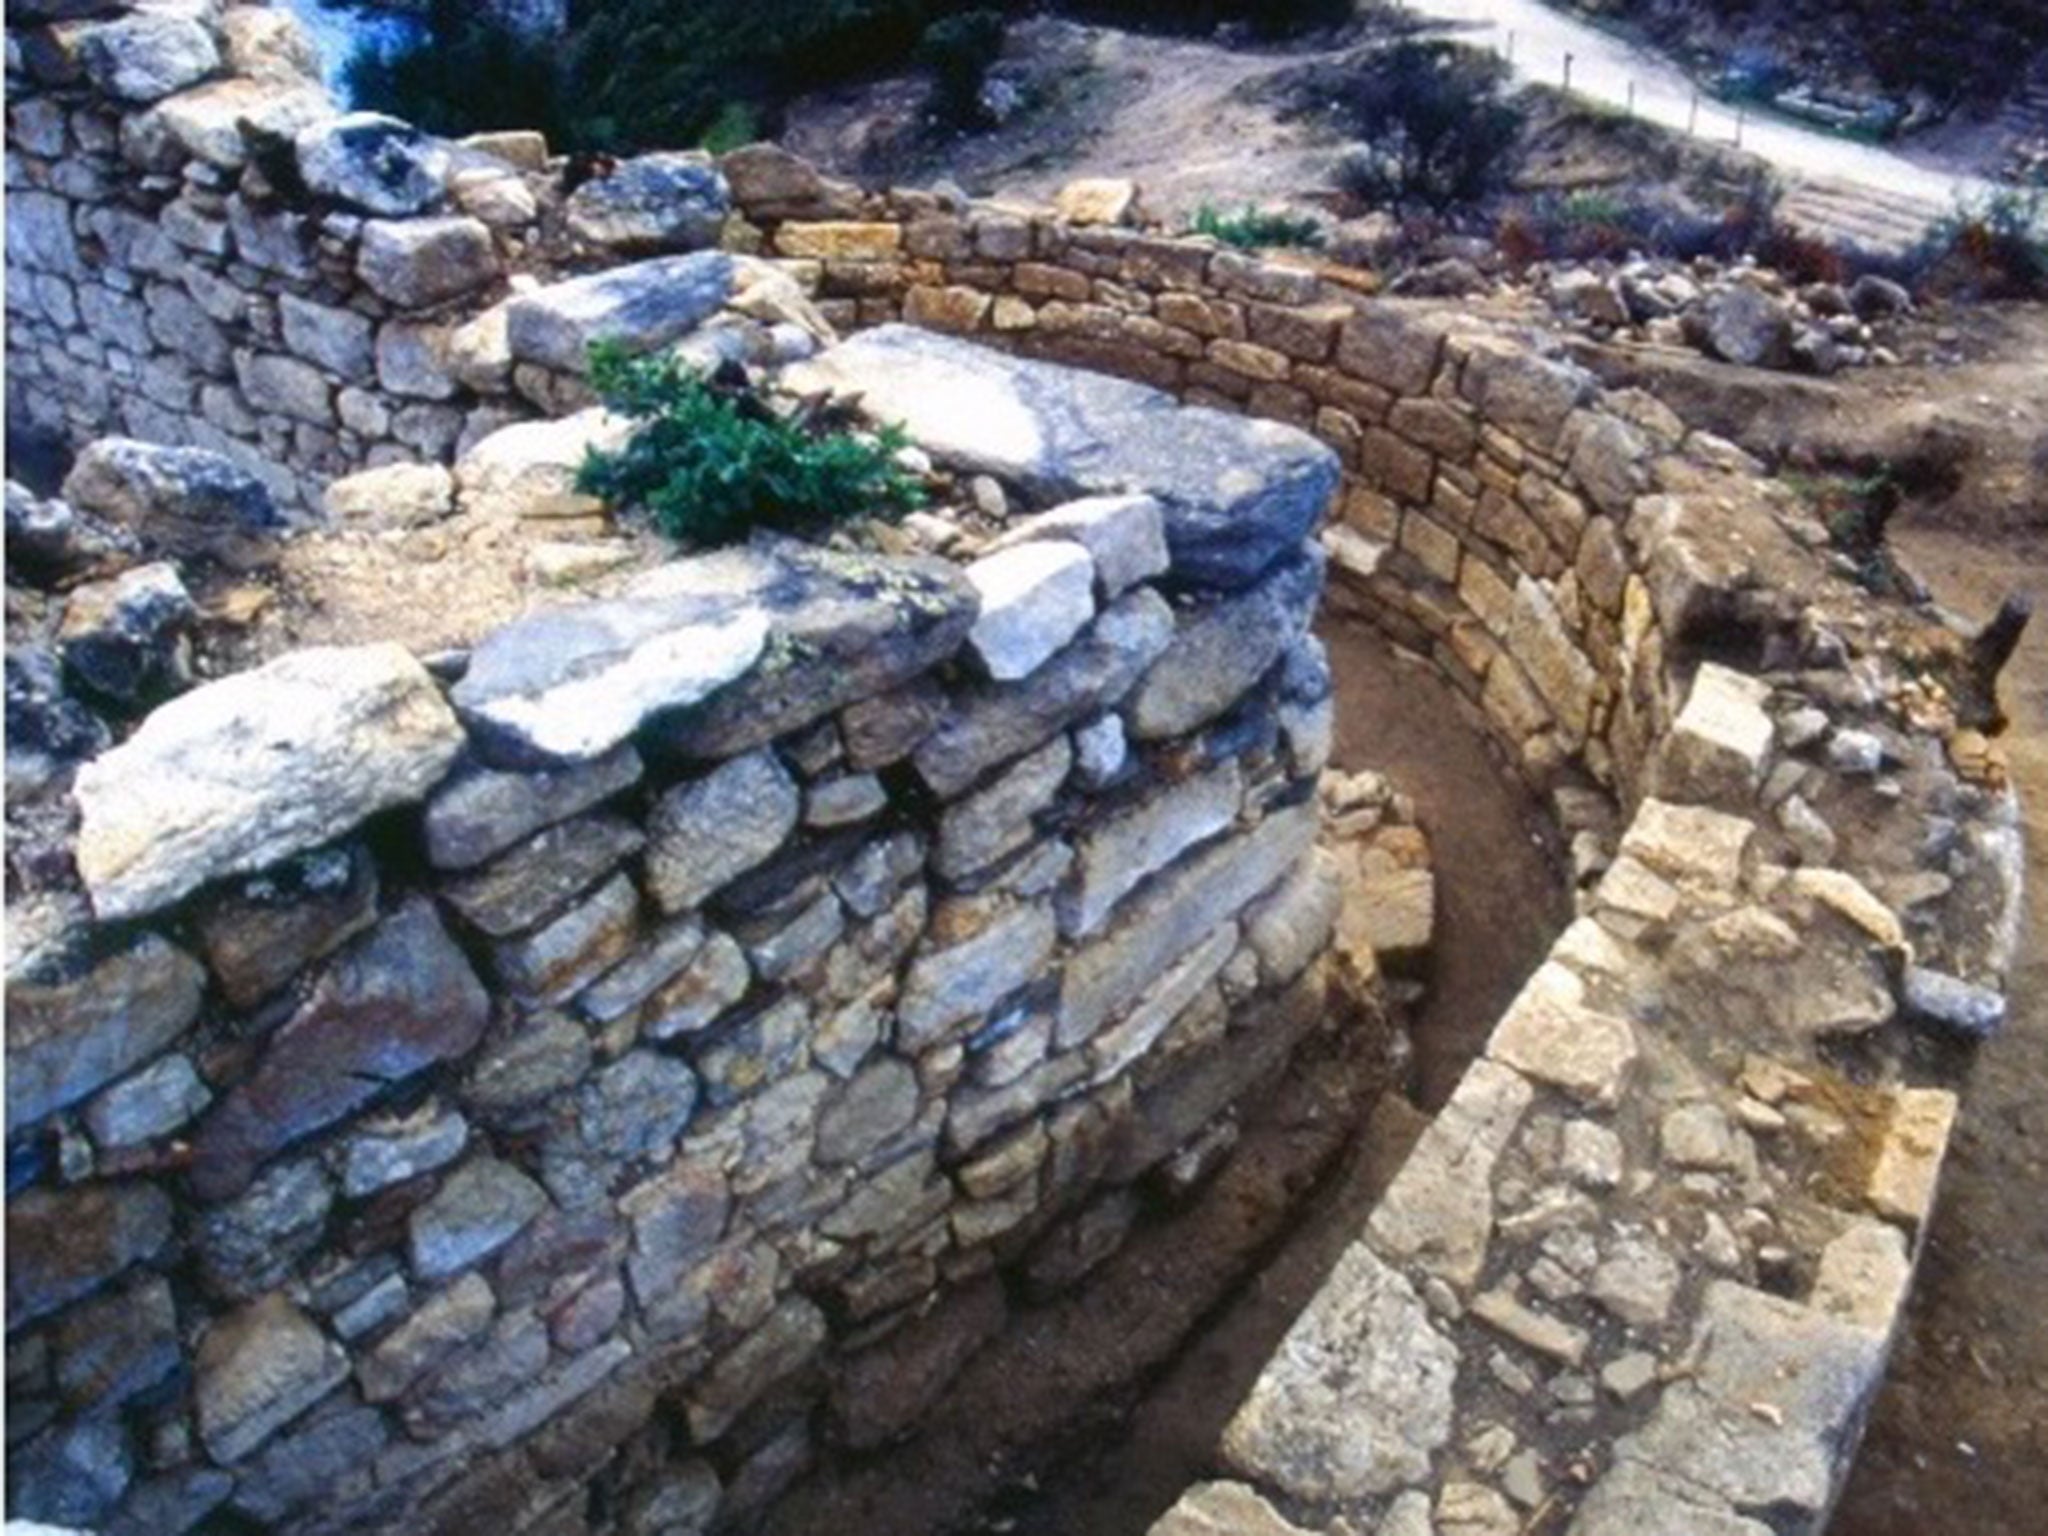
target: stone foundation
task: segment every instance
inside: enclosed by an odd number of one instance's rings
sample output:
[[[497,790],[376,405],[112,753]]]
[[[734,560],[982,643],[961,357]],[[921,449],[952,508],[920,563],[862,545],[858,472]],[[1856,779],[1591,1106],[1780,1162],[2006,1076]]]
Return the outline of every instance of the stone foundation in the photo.
[[[860,193],[760,146],[688,174],[669,242],[722,197],[730,249],[632,262],[592,242],[633,210],[570,211],[524,139],[451,152],[400,136],[416,201],[371,208],[340,173],[305,192],[234,121],[312,128],[290,165],[320,173],[321,122],[248,5],[170,50],[29,4],[10,28],[9,363],[24,410],[77,441],[110,429],[232,453],[292,501],[365,464],[465,457],[505,423],[588,403],[577,369],[588,339],[664,345],[737,305],[761,324],[703,344],[851,389],[963,470],[1005,475],[1036,497],[1149,493],[1193,608],[1106,586],[1034,666],[993,633],[964,660],[977,609],[937,574],[924,629],[868,588],[861,611],[904,642],[894,661],[810,714],[744,692],[802,616],[711,596],[694,686],[739,688],[751,705],[591,738],[588,712],[531,707],[561,686],[480,654],[453,693],[401,655],[356,656],[346,697],[191,695],[86,772],[80,862],[104,920],[10,998],[10,1132],[25,1149],[9,1212],[14,1494],[24,1514],[175,1531],[224,1506],[275,1528],[688,1529],[722,1498],[735,1519],[804,1461],[820,1373],[863,1383],[863,1352],[932,1293],[1017,1260],[1091,1187],[1171,1152],[1217,1105],[1173,1086],[1217,1058],[1261,1066],[1316,1015],[1315,979],[1240,936],[1294,932],[1273,904],[1311,901],[1318,702],[1304,627],[1322,568],[1301,542],[1323,508],[1287,471],[1241,483],[1210,416],[1156,453],[1166,402],[1089,385],[1103,428],[1049,446],[1035,391],[934,331],[1126,377],[1205,406],[1321,438],[1345,472],[1322,536],[1337,604],[1436,662],[1573,837],[1583,906],[1229,1428],[1218,1482],[1193,1490],[1164,1530],[1775,1531],[1821,1528],[1888,1352],[1956,1111],[1947,1038],[1997,1015],[2018,897],[2016,808],[1970,719],[1961,636],[1861,590],[1792,493],[1643,395],[1607,395],[1535,338],[1372,295],[1371,275],[1261,260],[1198,242],[912,192]],[[206,747],[203,725],[280,713],[313,732],[376,729],[403,768],[361,783],[339,759],[267,802],[231,779],[199,828],[139,787]],[[590,1497],[589,1468],[639,1437],[656,1410],[707,1461],[667,1477],[655,1514]],[[1114,703],[1145,787],[1083,786],[1065,759]],[[880,1434],[911,1408],[841,1385],[839,1434]],[[958,401],[1008,389],[1017,432],[958,431]],[[253,834],[304,804],[353,808],[284,849]],[[1282,649],[1240,675],[1241,639],[1281,624]],[[630,615],[609,633],[623,679],[642,668]],[[823,352],[821,321],[848,330],[911,321]]]

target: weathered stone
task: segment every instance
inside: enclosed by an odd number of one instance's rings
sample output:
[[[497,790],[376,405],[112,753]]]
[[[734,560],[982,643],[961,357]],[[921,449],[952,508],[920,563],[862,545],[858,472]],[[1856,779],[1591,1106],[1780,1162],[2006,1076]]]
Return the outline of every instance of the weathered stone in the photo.
[[[1944,1090],[1901,1088],[1893,1090],[1893,1105],[1882,1143],[1868,1179],[1867,1197],[1880,1215],[1915,1224],[1923,1223],[1931,1210],[1934,1192],[1958,1109],[1957,1096]]]
[[[1243,776],[1237,760],[1232,759],[1205,773],[1167,786],[1082,832],[1076,839],[1078,880],[1061,896],[1060,911],[1062,931],[1070,937],[1083,937],[1098,931],[1124,897],[1193,848],[1234,825],[1243,801]]]
[[[1505,641],[1508,649],[1574,743],[1584,741],[1590,728],[1598,686],[1597,671],[1575,642],[1559,611],[1552,590],[1525,573],[1517,582]]]
[[[580,1206],[602,1197],[616,1170],[627,1162],[663,1155],[689,1121],[699,1099],[699,1078],[683,1061],[644,1049],[632,1051],[593,1076],[558,1117],[543,1151],[543,1175],[552,1193],[566,1205]],[[715,1065],[701,1061],[708,1096]]]
[[[834,1091],[819,1112],[815,1154],[821,1165],[856,1164],[904,1130],[916,1116],[920,1101],[915,1072],[904,1062],[884,1058]]]
[[[1310,535],[1337,485],[1338,463],[1330,451],[1296,429],[1178,405],[1159,390],[1044,363],[1015,360],[956,339],[896,326],[871,329],[787,373],[792,388],[857,393],[871,418],[903,424],[912,438],[944,463],[1022,485],[1039,498],[1143,492],[1160,500],[1177,579],[1228,588],[1246,586]]]
[[[129,740],[81,769],[75,788],[82,816],[77,861],[97,911],[105,918],[138,916],[174,901],[209,880],[264,867],[348,832],[375,812],[419,798],[445,773],[463,742],[462,731],[423,667],[399,645],[308,649],[195,690],[156,710]]]
[[[500,983],[519,999],[533,1002],[561,1004],[624,957],[631,949],[638,932],[640,898],[631,877],[621,872],[548,924],[523,937],[494,945],[491,966]]]
[[[1092,560],[1081,546],[1063,541],[1028,543],[988,555],[967,567],[965,574],[980,598],[980,610],[968,637],[968,646],[990,676],[1002,682],[1027,677],[1064,646],[1094,617]]]
[[[106,581],[84,583],[71,589],[58,633],[59,648],[69,675],[87,692],[126,711],[133,711],[190,683],[189,633],[198,613],[174,565],[165,562],[134,568]]]
[[[1396,1260],[1413,1263],[1461,1289],[1475,1284],[1483,1270],[1493,1228],[1492,1172],[1535,1094],[1528,1081],[1510,1069],[1483,1058],[1467,1071],[1450,1101],[1426,1130],[1371,1217],[1367,1236],[1376,1249]]]
[[[173,1043],[196,1017],[205,980],[203,971],[190,957],[152,933],[146,934],[79,971],[68,967],[42,980],[33,973],[10,977],[6,989],[6,1116],[10,1128],[21,1129],[57,1110],[79,1102]]]
[[[715,1246],[723,1234],[732,1200],[725,1175],[707,1158],[683,1158],[663,1172],[629,1190],[619,1201],[619,1210],[633,1226],[633,1252],[627,1268],[634,1291],[644,1309],[654,1309],[676,1285],[684,1273]]]
[[[1743,1146],[1725,1111],[1713,1103],[1695,1103],[1678,1106],[1667,1112],[1660,1123],[1659,1143],[1663,1157],[1677,1167],[1717,1171],[1737,1171],[1744,1165]]]
[[[1593,1298],[1622,1321],[1640,1328],[1655,1328],[1667,1320],[1682,1277],[1677,1260],[1647,1235],[1627,1232],[1612,1240],[1590,1283]]]
[[[573,1021],[558,1014],[546,1014],[536,1018],[518,1017],[517,1026],[485,1049],[469,1073],[460,1096],[473,1115],[488,1124],[526,1127],[553,1097],[585,1077],[594,1052],[588,1032]]]
[[[75,1411],[105,1411],[154,1387],[177,1370],[182,1360],[175,1308],[168,1284],[158,1276],[143,1276],[116,1291],[67,1313],[54,1330],[55,1382],[61,1399]]]
[[[387,218],[403,218],[424,212],[440,200],[450,165],[447,150],[417,129],[397,119],[366,112],[349,113],[303,128],[294,143],[301,178],[314,194],[334,199],[366,213]]]
[[[1147,673],[1134,694],[1129,711],[1130,732],[1141,742],[1185,734],[1215,719],[1239,702],[1305,633],[1321,594],[1326,561],[1319,547],[1311,545],[1266,576],[1256,588],[1181,615],[1174,642]]]
[[[790,541],[757,542],[751,546],[664,567],[643,578],[630,590],[634,596],[661,599],[700,588],[728,592],[768,618],[772,638],[758,665],[726,689],[657,728],[663,746],[684,756],[707,760],[729,758],[800,730],[860,700],[877,698],[908,683],[957,653],[975,616],[975,593],[954,565],[934,559],[887,559],[821,549]],[[856,768],[875,766],[856,758]]]
[[[727,595],[709,584],[666,598],[631,598],[544,611],[494,632],[476,648],[469,671],[451,694],[456,707],[495,749],[516,761],[589,760],[620,746],[651,714],[692,704],[746,672],[761,655],[770,631],[767,618],[743,599]]]
[[[455,481],[449,469],[439,464],[400,464],[371,468],[330,482],[323,493],[323,508],[330,519],[354,526],[377,529],[418,527],[444,519],[454,511]]]
[[[1982,1039],[1996,1035],[2006,1021],[2008,1008],[2006,994],[1993,987],[1974,984],[1954,976],[1925,967],[1909,966],[1904,974],[1903,999],[1909,1012],[1967,1037]]]
[[[1134,899],[1114,926],[1068,959],[1062,978],[1060,1039],[1067,1041],[1086,1039],[1135,1002],[1166,969],[1288,872],[1307,851],[1315,836],[1317,819],[1313,806],[1278,810],[1248,836],[1221,843],[1184,862],[1151,890]]]
[[[195,20],[183,15],[140,13],[86,29],[77,37],[78,56],[89,77],[101,91],[126,101],[152,102],[200,81],[220,67],[221,59],[213,35]]]
[[[980,1017],[1015,990],[1041,974],[1057,943],[1057,927],[1052,912],[1042,904],[1019,904],[991,917],[979,931],[957,942],[943,943],[929,939],[921,946],[907,974],[898,1008],[898,1048],[913,1053],[941,1040],[950,1028]]]
[[[130,1486],[135,1470],[134,1447],[119,1415],[106,1414],[68,1420],[19,1446],[10,1446],[8,1456],[10,1524],[20,1536],[79,1536],[80,1529],[98,1529]]]
[[[644,154],[619,163],[617,168],[578,187],[564,208],[569,232],[582,241],[619,250],[658,251],[694,251],[717,244],[731,205],[730,189],[709,158],[697,152]]]
[[[357,273],[369,290],[403,309],[420,309],[473,292],[497,279],[501,266],[488,229],[479,221],[462,215],[427,219],[373,220],[364,225],[357,261]]]
[[[342,1148],[338,1162],[344,1195],[357,1199],[452,1162],[468,1143],[468,1125],[458,1113],[431,1100],[408,1116],[369,1121],[352,1134]]]
[[[365,1400],[373,1404],[394,1400],[425,1373],[459,1347],[480,1337],[489,1327],[497,1306],[489,1283],[472,1271],[430,1298],[362,1358],[355,1371]]]
[[[514,298],[506,307],[507,339],[512,358],[579,375],[586,370],[592,344],[609,341],[636,353],[658,350],[684,337],[716,313],[733,289],[735,270],[732,259],[721,252],[706,251],[682,256],[666,257],[566,280]]]
[[[1137,495],[1091,497],[1068,503],[1032,517],[1013,527],[990,546],[992,552],[1040,541],[1070,541],[1084,547],[1094,561],[1098,594],[1108,602],[1139,583],[1166,574],[1172,559],[1165,540],[1164,508],[1153,496]]]
[[[593,407],[558,420],[514,423],[489,434],[464,453],[455,468],[463,510],[481,517],[508,520],[579,518],[602,513],[602,503],[575,488],[579,469],[590,451],[616,451],[631,437],[631,422]]]
[[[171,1055],[100,1093],[86,1111],[86,1124],[102,1149],[115,1150],[140,1145],[173,1133],[191,1121],[211,1102],[211,1095],[186,1056]]]
[[[1507,1289],[1494,1289],[1475,1296],[1469,1304],[1472,1315],[1512,1340],[1541,1355],[1575,1368],[1582,1364],[1591,1342],[1587,1332],[1523,1304]]]
[[[282,1294],[274,1294],[216,1321],[201,1338],[195,1360],[194,1397],[200,1435],[213,1459],[223,1465],[238,1462],[348,1377],[347,1355]]]
[[[1701,665],[1687,700],[1664,743],[1657,771],[1658,793],[1666,798],[1743,806],[1749,803],[1761,786],[1775,728],[1763,706],[1769,695],[1768,685],[1711,662]]]
[[[1731,283],[1710,296],[1699,315],[1701,345],[1710,355],[1741,366],[1781,369],[1791,364],[1792,323],[1788,310],[1778,301],[1747,283]]]
[[[732,880],[763,863],[780,848],[796,828],[801,814],[801,792],[772,752],[763,750],[726,762],[702,778],[682,784],[664,794],[649,819],[647,877],[650,894],[663,909],[672,913],[694,908]]]
[[[256,1166],[278,1150],[339,1119],[396,1083],[472,1049],[489,1019],[489,999],[460,951],[452,944],[430,904],[417,898],[405,904],[332,963],[316,982],[305,1004],[273,1035],[255,1071],[217,1106],[195,1137],[193,1182],[204,1198],[222,1199],[245,1187]]]
[[[1359,1244],[1345,1253],[1283,1342],[1224,1433],[1223,1456],[1232,1469],[1297,1499],[1326,1503],[1384,1494],[1430,1476],[1432,1454],[1449,1439],[1458,1357],[1456,1347],[1438,1332],[1409,1282]]]
[[[722,933],[713,933],[685,969],[646,1000],[642,1010],[642,1032],[648,1040],[661,1041],[707,1029],[747,994],[751,981],[751,970],[744,952],[734,940]],[[591,994],[586,994],[584,1005],[589,1007]]]
[[[1115,226],[1132,222],[1140,196],[1137,184],[1128,178],[1079,178],[1062,186],[1054,196],[1053,204],[1056,215],[1067,223],[1078,226]]]
[[[1607,1107],[1617,1104],[1638,1051],[1633,1029],[1626,1019],[1587,1007],[1577,978],[1560,966],[1546,965],[1533,976],[1496,1027],[1487,1047],[1489,1055],[1536,1081],[1557,1086],[1581,1101]]]
[[[537,1184],[509,1164],[487,1157],[476,1157],[458,1168],[442,1185],[433,1198],[413,1212],[408,1222],[408,1249],[413,1271],[422,1279],[432,1281],[450,1277],[504,1247],[549,1206],[547,1195]]]
[[[239,1469],[233,1507],[259,1521],[276,1522],[321,1500],[339,1503],[369,1490],[369,1465],[391,1436],[379,1411],[340,1395],[270,1441]]]
[[[932,857],[934,870],[948,879],[963,879],[1031,842],[1036,835],[1032,820],[1051,805],[1068,776],[1074,757],[1066,736],[1058,736],[980,790],[948,807],[942,815]]]
[[[1809,1304],[1821,1312],[1887,1336],[1896,1321],[1912,1277],[1912,1264],[1904,1236],[1894,1225],[1859,1218],[1823,1249]]]
[[[1170,645],[1174,634],[1172,611],[1158,595],[1142,588],[1113,604],[1069,647],[1024,681],[963,691],[941,724],[914,754],[919,775],[941,797],[955,796],[991,768],[1038,747],[1056,733],[1120,698]]]
[[[1743,856],[1756,830],[1752,822],[1701,807],[1677,806],[1655,799],[1644,800],[1621,844],[1620,853],[1673,880],[1716,893],[1732,892],[1740,880]]]
[[[266,1166],[236,1199],[206,1211],[195,1225],[194,1242],[204,1279],[215,1293],[244,1300],[283,1284],[298,1262],[320,1242],[334,1201],[333,1189],[317,1160],[306,1158]]]
[[[1271,988],[1284,987],[1304,971],[1328,946],[1342,903],[1342,888],[1333,857],[1324,849],[1313,850],[1274,891],[1246,910],[1244,917],[1245,939],[1259,959],[1261,985]]]
[[[83,449],[64,482],[62,496],[74,509],[103,516],[176,556],[237,550],[252,539],[267,536],[283,525],[276,506],[262,482],[227,458],[204,449],[168,447],[117,437],[100,439]]]
[[[1768,1509],[1813,1520],[1830,1506],[1845,1437],[1852,1435],[1877,1387],[1885,1350],[1883,1334],[1836,1320],[1812,1309],[1726,1281],[1708,1286],[1697,1331],[1701,1349],[1688,1379],[1668,1385],[1650,1422],[1615,1446],[1617,1467],[1634,1466],[1683,1484],[1692,1503],[1712,1496],[1737,1509]]]
[[[440,893],[468,922],[487,935],[499,938],[524,931],[554,916],[643,846],[640,830],[618,817],[598,814],[556,824],[476,872],[447,882]]]
[[[581,813],[637,784],[643,773],[642,760],[628,744],[590,762],[526,773],[504,772],[470,766],[450,778],[430,799],[424,819],[430,862],[440,869],[469,869],[547,827]]]
[[[210,968],[228,998],[236,1007],[249,1008],[277,991],[311,965],[369,927],[375,921],[378,891],[376,867],[366,847],[360,845],[323,849],[289,859],[262,874],[211,893],[194,911],[194,924]]]
[[[6,1271],[7,1325],[10,1332],[87,1295],[134,1264],[152,1258],[170,1241],[172,1227],[172,1205],[161,1189],[149,1184],[94,1184],[67,1191],[31,1190],[9,1199],[5,1213],[9,1255]]]
[[[287,293],[277,301],[285,345],[292,352],[349,382],[367,383],[375,379],[374,328],[369,318],[352,310],[314,303]]]

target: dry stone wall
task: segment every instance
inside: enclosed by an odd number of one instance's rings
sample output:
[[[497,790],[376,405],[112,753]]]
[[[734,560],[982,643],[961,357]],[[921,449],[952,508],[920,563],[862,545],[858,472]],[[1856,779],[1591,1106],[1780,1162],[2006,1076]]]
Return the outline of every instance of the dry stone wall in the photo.
[[[1273,530],[1264,564],[1196,590],[1171,551],[1192,512],[1140,493],[1055,507],[967,566],[769,544],[665,565],[610,600],[553,607],[479,640],[450,681],[393,644],[305,650],[182,693],[76,771],[75,893],[58,884],[11,911],[8,1004],[10,1509],[21,1516],[109,1532],[180,1532],[229,1513],[275,1531],[549,1529],[609,1506],[611,1528],[650,1532],[739,1523],[803,1464],[814,1428],[863,1447],[901,1432],[945,1379],[937,1366],[1003,1325],[1001,1267],[1043,1290],[1071,1283],[1114,1248],[1133,1214],[1127,1186],[1204,1134],[1324,1019],[1322,958],[1336,913],[1314,791],[1330,745],[1329,672],[1309,631],[1325,563],[1311,539],[1336,467],[1306,438],[1235,454],[1244,526]],[[1226,631],[1262,662],[1225,676],[1200,664],[1204,637]],[[1158,401],[1162,447],[1199,448],[1203,415]]]
[[[1316,730],[1312,656],[1236,677],[1230,641],[1315,590],[1203,518],[1239,496],[1211,414],[1183,442],[1186,474],[1133,484],[1123,429],[1069,435],[963,339],[1101,371],[1322,439],[1345,472],[1324,531],[1334,605],[1436,663],[1572,836],[1582,907],[1229,1427],[1220,1482],[1193,1489],[1163,1530],[1509,1532],[1536,1518],[1578,1533],[1818,1530],[1881,1374],[1954,1118],[1956,1043],[2000,1018],[2017,900],[2017,826],[1959,633],[1869,594],[1791,494],[1645,396],[1607,393],[1532,336],[1372,294],[1369,276],[925,192],[860,193],[768,147],[648,171],[661,192],[563,196],[523,140],[451,150],[378,130],[410,207],[322,170],[323,119],[281,70],[262,7],[185,7],[213,50],[93,42],[108,19],[45,3],[10,15],[10,363],[34,412],[78,438],[111,427],[244,455],[287,492],[390,458],[448,458],[515,418],[582,406],[581,346],[601,334],[659,346],[739,302],[769,322],[730,346],[865,399],[949,461],[1032,485],[1054,447],[1061,495],[1154,491],[1180,574],[1212,590],[1202,618],[1122,597],[1058,652],[1095,686],[1169,617],[1193,669]],[[445,735],[443,691],[389,657],[361,660],[427,783],[450,752],[499,754],[399,818],[426,859],[351,840],[290,876],[180,891],[108,861],[133,942],[47,984],[51,1020],[121,999],[121,1039],[51,1059],[56,1164],[12,1208],[51,1234],[24,1276],[31,1470],[104,1499],[224,1499],[283,1520],[304,1464],[369,1465],[368,1500],[417,1498],[465,1452],[506,1455],[529,1518],[609,1434],[680,1384],[693,1438],[716,1443],[740,1505],[802,1455],[787,1420],[744,1402],[946,1275],[962,1276],[1051,1208],[1103,1123],[1143,1124],[1145,1095],[1076,1087],[1115,1061],[1050,1024],[959,1033],[1020,954],[1084,975],[1098,900],[1135,947],[1088,983],[1209,1019],[1227,995],[1241,1050],[1301,1028],[1303,986],[1254,1004],[1272,963],[1220,940],[1161,970],[1151,937],[1263,891],[1319,909],[1303,867],[1316,750],[1200,732],[1169,775],[1178,823],[1236,828],[1143,885],[1050,901],[1021,854],[1012,892],[953,897],[962,851],[1068,778],[1065,712],[1023,705],[1024,730],[953,694],[908,802],[861,755],[924,707],[914,686],[838,702],[836,748],[793,728],[679,770],[637,738],[564,775],[520,755],[552,715],[484,665]],[[658,851],[682,824],[717,868],[728,842],[815,812],[876,794],[911,840],[861,838],[864,875],[738,876],[696,929],[650,927],[705,894]],[[959,974],[905,973],[888,1083],[832,1065],[805,963],[867,969],[902,943],[960,959]],[[346,1019],[409,1016],[396,977],[435,990],[431,1027],[328,1084],[311,1112],[264,1077],[264,1049],[359,1045]],[[670,1074],[719,1130],[710,1189],[698,1137],[583,1230],[590,1166],[650,1158]],[[700,963],[781,1003],[650,1044],[641,979],[692,975]],[[195,1168],[220,1219],[176,1210],[120,1126],[225,1125]],[[217,1021],[264,998],[263,965],[345,944],[267,1048]],[[479,967],[505,995],[600,998],[580,1023],[529,1030],[510,1053],[478,1016]],[[846,1122],[893,1119],[932,1139],[881,1176],[846,1182]],[[346,1234],[353,1264],[252,1279],[307,1227]],[[706,1331],[701,1352],[659,1352],[635,1266]],[[707,1211],[806,1239],[689,1246]],[[368,1108],[385,1072],[446,1087],[388,1120]],[[712,603],[706,657],[745,652],[747,620]],[[1124,713],[1181,742],[1184,705],[1168,690]],[[302,134],[285,162],[231,124],[261,114]],[[148,1370],[86,1350],[116,1309]],[[581,901],[522,944],[512,934],[563,881]],[[991,1144],[1006,1103],[1079,1094]],[[1032,644],[996,631],[973,669],[1027,664]],[[696,242],[722,200],[724,253],[646,256]],[[1158,409],[1094,384],[1104,421]],[[77,1413],[78,1392],[128,1398],[126,1418]],[[818,1274],[839,1290],[826,1310],[782,1286]],[[312,1158],[278,1105],[327,1127]],[[1280,551],[1308,531],[1292,509],[1267,531]],[[809,1139],[810,1171],[784,1178],[777,1155]],[[696,1473],[668,1484],[679,1509],[714,1485]],[[469,818],[519,827],[516,856]],[[502,880],[454,873],[497,853]],[[822,353],[824,323],[864,335]]]

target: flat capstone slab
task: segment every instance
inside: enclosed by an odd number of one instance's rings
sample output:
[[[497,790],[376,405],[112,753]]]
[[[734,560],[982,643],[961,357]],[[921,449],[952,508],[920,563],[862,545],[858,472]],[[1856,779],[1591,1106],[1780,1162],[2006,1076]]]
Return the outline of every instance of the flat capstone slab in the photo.
[[[1247,586],[1311,534],[1338,486],[1340,463],[1330,450],[1299,429],[1182,404],[1158,389],[1049,363],[1015,358],[960,340],[901,325],[885,325],[857,335],[783,375],[791,389],[860,396],[864,413],[878,422],[900,424],[912,439],[943,463],[1020,485],[1041,505],[1091,495],[1146,493],[1162,503],[1174,582],[1233,590]]]
[[[636,353],[653,352],[685,336],[718,311],[733,290],[735,268],[731,258],[720,251],[702,251],[686,255],[654,259],[560,282],[511,300],[506,307],[507,339],[512,358],[576,374],[586,371],[590,346],[600,341],[614,343]]]

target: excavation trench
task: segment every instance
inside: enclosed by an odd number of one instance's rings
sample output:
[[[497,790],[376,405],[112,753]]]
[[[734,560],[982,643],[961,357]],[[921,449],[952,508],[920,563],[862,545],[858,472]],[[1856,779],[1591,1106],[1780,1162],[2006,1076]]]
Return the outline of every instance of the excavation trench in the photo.
[[[1392,1018],[1335,1020],[1301,1049],[1273,1090],[1246,1102],[1236,1147],[1191,1191],[1174,1191],[1172,1176],[1151,1181],[1147,1209],[1123,1247],[1070,1293],[1016,1310],[1011,1325],[968,1363],[909,1440],[866,1455],[832,1451],[773,1509],[765,1528],[775,1536],[866,1530],[902,1533],[1007,1532],[1035,1536],[1140,1536],[1214,1461],[1221,1430],[1286,1332],[1365,1221],[1432,1111],[1450,1091],[1571,913],[1557,840],[1535,800],[1501,764],[1444,679],[1355,619],[1326,619],[1323,631],[1337,685],[1337,770],[1383,772],[1410,798],[1434,848],[1437,894],[1436,936],[1419,995]]]

